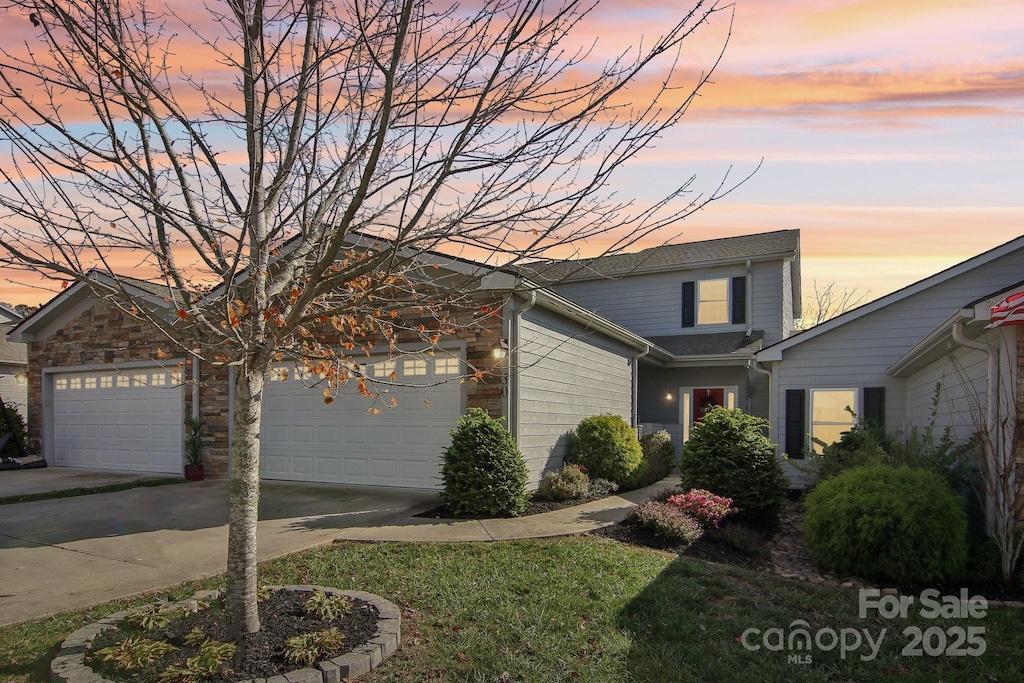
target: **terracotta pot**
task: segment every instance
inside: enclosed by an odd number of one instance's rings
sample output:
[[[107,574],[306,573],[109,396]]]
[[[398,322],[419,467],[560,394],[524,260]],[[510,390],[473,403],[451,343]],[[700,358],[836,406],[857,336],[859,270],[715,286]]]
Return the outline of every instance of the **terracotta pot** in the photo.
[[[184,465],[184,475],[187,480],[196,481],[202,481],[204,478],[204,465]]]

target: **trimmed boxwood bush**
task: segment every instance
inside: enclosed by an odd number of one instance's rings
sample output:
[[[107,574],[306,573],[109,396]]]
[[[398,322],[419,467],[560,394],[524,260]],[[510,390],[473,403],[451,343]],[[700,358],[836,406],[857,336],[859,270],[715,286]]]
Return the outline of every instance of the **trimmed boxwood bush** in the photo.
[[[550,471],[544,475],[538,492],[540,496],[548,500],[561,501],[587,497],[590,493],[590,479],[580,466],[572,464],[568,464],[558,471]]]
[[[635,485],[633,477],[641,463],[643,455],[635,430],[620,416],[608,414],[583,418],[572,436],[571,453],[572,462],[584,466],[589,476],[608,479],[622,486],[627,487]]]
[[[739,410],[717,407],[708,412],[694,427],[689,439],[684,445],[680,465],[682,485],[684,489],[705,489],[732,500],[738,511],[734,519],[766,527],[773,527],[776,523],[788,483],[776,454],[775,445],[764,435],[767,420],[746,414]]]
[[[444,452],[442,469],[443,489],[440,499],[457,515],[514,516],[520,514],[528,506],[528,497],[526,493],[527,469],[523,458],[511,434],[500,419],[493,418],[484,410],[471,407],[466,414],[459,418],[456,429],[451,432],[452,443]]]
[[[960,578],[965,568],[967,553],[967,517],[962,500],[939,475],[921,469],[881,465],[848,470],[818,485],[805,499],[805,529],[807,546],[815,560],[825,568],[870,579],[886,579],[904,583],[933,582]]]
[[[634,475],[634,484],[638,487],[648,486],[659,481],[668,475],[674,463],[675,457],[675,449],[668,431],[662,430],[644,435],[640,440],[642,453],[642,461]]]

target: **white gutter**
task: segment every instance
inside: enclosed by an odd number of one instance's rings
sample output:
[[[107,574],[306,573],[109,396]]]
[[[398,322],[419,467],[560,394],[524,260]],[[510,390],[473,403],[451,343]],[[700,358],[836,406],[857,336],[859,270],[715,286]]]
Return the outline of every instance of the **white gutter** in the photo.
[[[191,410],[192,416],[195,420],[200,417],[200,408],[199,404],[200,394],[200,370],[199,366],[200,360],[198,353],[193,352],[192,357],[192,393]]]
[[[639,422],[639,410],[638,406],[639,364],[640,359],[648,355],[652,348],[648,344],[645,350],[635,355],[633,360],[632,377],[632,420],[634,429],[638,429],[640,425]]]
[[[967,338],[964,334],[964,322],[955,322],[952,331],[952,339],[958,344],[964,347],[981,351],[987,355],[987,398],[985,430],[987,434],[984,456],[987,460],[989,469],[996,467],[996,455],[999,451],[998,410],[998,349],[992,349],[989,345]],[[994,530],[994,521],[991,508],[996,502],[989,500],[986,518],[987,531],[991,534]],[[1000,493],[997,489],[996,493],[997,497]]]
[[[509,418],[509,430],[517,441],[520,433],[520,413],[518,406],[520,383],[519,361],[520,347],[520,328],[522,315],[534,307],[537,301],[537,291],[530,291],[528,299],[524,305],[520,306],[512,299],[513,306],[510,318],[507,361],[506,371],[509,378],[508,386],[507,407]]]
[[[776,408],[773,391],[773,374],[771,371],[761,367],[758,360],[755,358],[748,363],[748,368],[764,375],[768,376],[768,406],[769,412],[768,416],[769,428],[769,439],[776,432],[775,417]]]

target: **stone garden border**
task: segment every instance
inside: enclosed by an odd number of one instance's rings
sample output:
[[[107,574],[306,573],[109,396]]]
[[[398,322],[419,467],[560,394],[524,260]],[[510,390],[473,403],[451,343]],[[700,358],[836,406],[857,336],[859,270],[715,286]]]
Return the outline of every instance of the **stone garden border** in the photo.
[[[315,667],[305,668],[268,678],[251,679],[239,683],[336,683],[361,676],[380,665],[383,660],[395,652],[400,644],[401,612],[395,604],[369,592],[344,590],[314,585],[275,586],[273,590],[288,590],[300,592],[320,591],[329,594],[346,596],[364,601],[376,607],[379,613],[376,632],[370,640],[357,648],[330,660],[317,663]],[[98,621],[81,628],[67,637],[51,663],[51,683],[103,683],[109,681],[91,669],[84,661],[96,636],[103,631],[115,628],[127,614],[144,609],[149,605],[113,613]],[[189,599],[175,603],[157,602],[171,609],[181,606],[195,612],[200,600],[211,602],[221,598],[221,591],[199,591]]]

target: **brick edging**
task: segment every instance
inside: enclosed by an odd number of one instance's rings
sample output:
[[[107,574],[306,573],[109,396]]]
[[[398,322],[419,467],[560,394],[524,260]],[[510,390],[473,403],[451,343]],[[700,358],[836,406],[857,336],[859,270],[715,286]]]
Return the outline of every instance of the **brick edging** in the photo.
[[[303,592],[321,591],[328,594],[341,595],[361,600],[374,606],[379,611],[375,636],[359,647],[330,660],[317,663],[315,668],[305,668],[269,678],[240,682],[250,683],[340,683],[344,679],[356,678],[367,673],[396,651],[400,644],[401,612],[395,604],[369,592],[344,590],[314,585],[288,585],[273,589]],[[96,636],[104,631],[115,628],[127,614],[145,609],[147,605],[125,611],[115,612],[74,632],[66,638],[51,663],[50,683],[104,683],[108,681],[85,664],[85,659]],[[198,601],[212,601],[221,598],[221,591],[198,591],[189,599],[177,603],[156,602],[170,608],[185,607],[194,613],[198,608]]]

